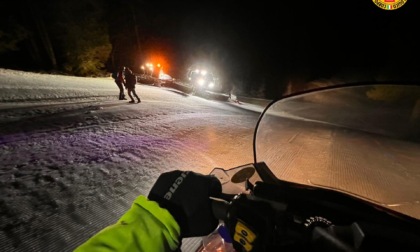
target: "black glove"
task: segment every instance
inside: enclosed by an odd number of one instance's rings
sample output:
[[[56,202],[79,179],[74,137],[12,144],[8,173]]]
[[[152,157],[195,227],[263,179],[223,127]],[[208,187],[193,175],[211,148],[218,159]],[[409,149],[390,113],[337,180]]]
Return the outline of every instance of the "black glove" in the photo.
[[[148,196],[149,199],[155,201],[163,208],[167,209],[175,219],[181,228],[181,238],[207,235],[215,230],[219,222],[213,215],[212,210],[210,196],[215,197],[219,197],[222,191],[221,183],[215,176],[209,175],[204,175],[190,171],[184,171],[176,170],[161,174],[153,186]]]

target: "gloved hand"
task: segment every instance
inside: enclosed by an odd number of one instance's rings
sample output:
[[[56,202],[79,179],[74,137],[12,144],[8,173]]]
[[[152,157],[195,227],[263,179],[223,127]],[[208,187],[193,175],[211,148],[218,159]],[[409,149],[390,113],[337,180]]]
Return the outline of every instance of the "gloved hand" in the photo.
[[[221,183],[215,176],[209,175],[204,175],[190,171],[184,171],[176,170],[161,174],[153,186],[148,196],[149,199],[155,201],[163,208],[167,209],[175,219],[181,228],[181,238],[207,235],[215,230],[219,222],[213,215],[212,210],[210,196],[215,197],[219,197],[222,191]]]

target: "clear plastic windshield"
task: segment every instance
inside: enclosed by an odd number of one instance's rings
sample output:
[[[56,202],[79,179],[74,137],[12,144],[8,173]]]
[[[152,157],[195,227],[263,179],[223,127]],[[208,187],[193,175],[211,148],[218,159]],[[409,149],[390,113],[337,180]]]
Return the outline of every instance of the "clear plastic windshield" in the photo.
[[[278,179],[342,191],[420,219],[420,86],[388,85],[361,86],[357,85],[343,88],[332,88],[283,99],[273,103],[262,116],[255,134],[255,154],[257,162],[265,162]]]

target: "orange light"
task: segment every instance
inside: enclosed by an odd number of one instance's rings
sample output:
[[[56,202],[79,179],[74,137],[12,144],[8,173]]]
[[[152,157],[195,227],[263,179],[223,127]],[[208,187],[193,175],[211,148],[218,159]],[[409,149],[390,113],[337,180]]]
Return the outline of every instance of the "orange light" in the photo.
[[[168,61],[165,56],[161,53],[157,52],[155,52],[147,55],[148,62],[153,63],[155,66],[155,68],[164,69],[167,71],[170,71],[170,65]]]

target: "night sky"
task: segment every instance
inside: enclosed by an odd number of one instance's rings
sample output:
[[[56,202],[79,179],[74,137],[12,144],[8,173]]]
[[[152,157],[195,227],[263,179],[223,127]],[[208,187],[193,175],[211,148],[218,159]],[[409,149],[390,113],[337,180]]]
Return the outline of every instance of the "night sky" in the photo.
[[[197,59],[204,55],[213,60],[218,67],[235,75],[239,74],[258,81],[288,78],[302,79],[327,78],[348,71],[358,71],[359,76],[368,73],[387,73],[390,78],[402,78],[402,74],[408,76],[418,72],[419,46],[418,31],[420,12],[418,1],[410,0],[400,9],[388,11],[379,8],[371,0],[347,1],[256,1],[244,3],[236,1],[217,1],[188,1],[183,4],[173,2],[166,5],[162,3],[160,7],[167,11],[166,16],[162,16],[162,33],[174,39],[178,47],[180,60],[185,61]]]
[[[122,32],[132,33],[134,25],[137,30],[141,48],[140,55],[136,55],[137,65],[151,59],[160,60],[165,64],[165,70],[174,77],[181,77],[192,64],[207,63],[226,84],[257,85],[262,83],[271,86],[284,85],[291,82],[297,84],[318,79],[329,79],[343,76],[353,81],[374,79],[378,77],[395,80],[406,80],[419,79],[420,40],[418,35],[420,20],[420,4],[418,0],[408,0],[405,5],[396,10],[389,11],[381,9],[374,4],[372,0],[360,0],[348,1],[340,0],[322,1],[306,0],[280,1],[241,1],[225,0],[183,1],[165,0],[161,1],[119,0],[110,1],[94,0],[82,0],[95,8],[99,8],[96,2],[106,2],[112,11],[108,18],[110,36],[115,50],[115,41],[125,36]],[[14,11],[18,12],[16,6],[9,10],[3,9],[3,16]],[[123,53],[129,56],[134,54],[129,50]],[[67,1],[58,0],[54,2],[64,3]]]

